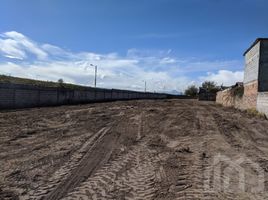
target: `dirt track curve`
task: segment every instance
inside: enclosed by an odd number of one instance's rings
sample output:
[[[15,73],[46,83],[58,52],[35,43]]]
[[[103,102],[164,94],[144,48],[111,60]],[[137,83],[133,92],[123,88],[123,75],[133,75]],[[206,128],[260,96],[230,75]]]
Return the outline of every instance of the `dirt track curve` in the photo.
[[[158,200],[189,199],[268,199],[268,121],[232,109],[220,107],[210,102],[200,102],[193,100],[141,100],[135,101],[102,103],[76,106],[67,106],[4,112],[0,112],[0,199],[34,199],[55,200],[93,199],[144,200],[154,199]]]

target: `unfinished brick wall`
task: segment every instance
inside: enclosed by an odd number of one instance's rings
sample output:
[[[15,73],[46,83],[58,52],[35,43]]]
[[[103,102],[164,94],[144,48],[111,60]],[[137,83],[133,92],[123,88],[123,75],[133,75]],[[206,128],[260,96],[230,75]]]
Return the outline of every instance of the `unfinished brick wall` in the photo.
[[[224,106],[229,107],[233,107],[244,110],[252,108],[256,108],[257,104],[258,90],[257,92],[258,85],[257,81],[255,81],[250,84],[247,84],[244,88],[244,92],[243,96],[239,96],[239,95],[235,93],[236,88],[230,88],[223,91],[218,92],[217,95],[216,102],[223,105]]]
[[[259,88],[259,79],[260,59],[261,41],[257,41],[250,47],[252,48],[248,49],[244,55],[245,57],[244,82],[243,80],[244,88],[243,97],[239,98],[238,99],[236,95],[234,95],[233,90],[235,88],[230,88],[226,90],[222,91],[217,94],[217,103],[219,103],[225,106],[229,106],[234,107],[241,109],[249,109],[253,108],[256,109],[257,107],[257,103]]]
[[[234,107],[240,109],[244,108],[243,107],[243,98],[235,94],[235,90],[234,88],[230,88],[223,91],[221,91],[217,93],[216,102],[223,105],[223,106],[230,107]]]
[[[244,83],[244,87],[243,104],[242,109],[245,109],[256,108],[257,104],[258,88],[258,81],[253,81],[253,82],[245,84]]]

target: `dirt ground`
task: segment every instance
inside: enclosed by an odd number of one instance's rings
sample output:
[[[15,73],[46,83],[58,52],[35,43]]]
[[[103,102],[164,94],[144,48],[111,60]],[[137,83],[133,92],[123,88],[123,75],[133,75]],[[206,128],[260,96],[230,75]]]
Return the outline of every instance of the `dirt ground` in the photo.
[[[0,199],[42,199],[46,200],[67,199],[116,199],[124,200],[137,199],[144,200],[155,199],[159,200],[192,199],[268,199],[268,121],[228,108],[224,108],[209,102],[200,102],[193,100],[141,100],[135,101],[100,103],[85,105],[29,109],[17,111],[0,112]]]

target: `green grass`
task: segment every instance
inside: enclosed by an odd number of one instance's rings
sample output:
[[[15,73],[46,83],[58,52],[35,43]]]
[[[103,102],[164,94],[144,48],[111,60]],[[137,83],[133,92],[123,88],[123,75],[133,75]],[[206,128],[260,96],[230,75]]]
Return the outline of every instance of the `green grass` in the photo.
[[[36,86],[47,87],[61,88],[76,89],[83,88],[84,86],[77,85],[66,83],[61,83],[49,81],[43,81],[31,79],[15,77],[3,75],[0,75],[0,83],[7,83],[20,84]]]
[[[266,115],[265,114],[258,111],[254,108],[250,108],[252,109],[248,109],[245,111],[249,116],[256,117],[266,119],[267,119]]]

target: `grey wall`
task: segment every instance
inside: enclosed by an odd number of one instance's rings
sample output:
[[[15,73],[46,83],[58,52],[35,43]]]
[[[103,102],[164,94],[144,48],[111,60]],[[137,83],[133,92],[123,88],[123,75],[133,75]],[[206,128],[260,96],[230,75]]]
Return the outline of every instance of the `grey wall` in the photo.
[[[262,113],[266,114],[267,117],[268,115],[268,92],[260,92],[258,93],[257,102],[257,110]]]
[[[261,40],[260,53],[260,60],[259,77],[259,91],[262,92],[268,91],[268,40],[263,40],[262,42]]]
[[[157,93],[148,93],[141,92],[122,90],[110,89],[92,88],[86,87],[79,89],[74,90],[70,89],[60,88],[50,88],[34,86],[13,84],[6,84],[0,83],[0,109],[25,108],[29,107],[50,106],[58,105],[71,104],[87,103],[99,101],[121,100],[138,99],[164,99],[173,96],[165,94]]]
[[[244,73],[244,84],[246,84],[256,80],[258,80],[259,61],[260,43],[261,42],[258,42],[250,51],[246,53],[245,58],[245,64],[246,62]]]

